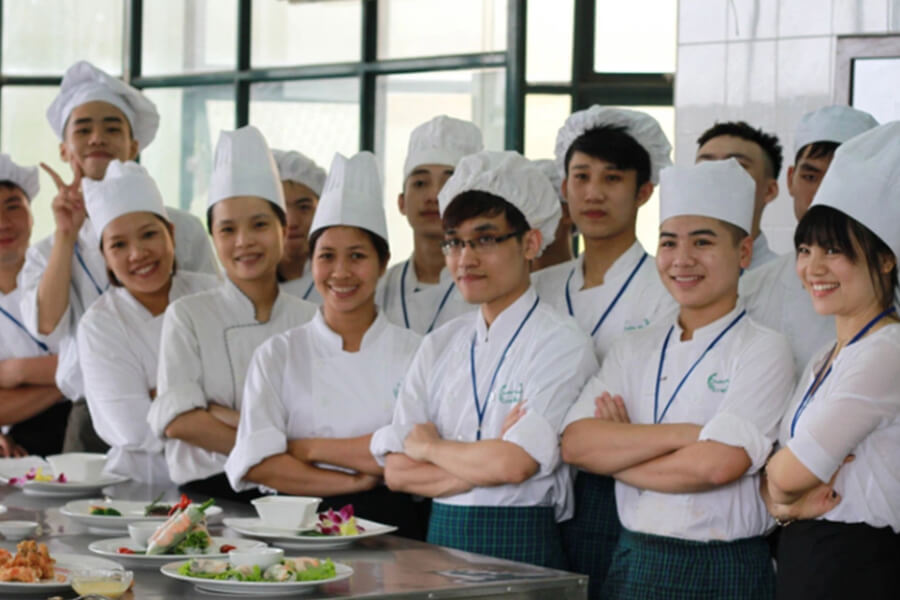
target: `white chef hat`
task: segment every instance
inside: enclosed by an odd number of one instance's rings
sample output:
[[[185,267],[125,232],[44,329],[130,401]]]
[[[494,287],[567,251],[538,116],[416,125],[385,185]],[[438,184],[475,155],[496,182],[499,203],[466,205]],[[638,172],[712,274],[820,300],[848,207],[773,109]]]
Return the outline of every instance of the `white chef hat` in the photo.
[[[670,158],[671,145],[657,121],[647,113],[634,110],[593,105],[587,109],[575,112],[569,116],[557,134],[555,149],[556,163],[561,177],[565,175],[565,157],[572,144],[584,134],[593,129],[610,126],[624,128],[624,132],[635,140],[648,153],[650,160],[650,181],[655,184],[659,182],[660,170],[673,164]]]
[[[321,195],[326,177],[326,172],[311,159],[296,151],[288,151],[272,149],[272,154],[277,166],[281,181],[293,181],[309,187],[317,196]]]
[[[660,180],[660,225],[672,217],[686,215],[710,217],[732,224],[749,233],[752,229],[753,214],[755,201],[755,182],[742,166],[733,158],[719,161],[705,161],[693,165],[680,167],[669,167],[662,170]]]
[[[169,221],[162,196],[156,184],[145,168],[133,161],[123,162],[113,159],[108,166],[103,180],[83,179],[82,184],[86,210],[91,220],[99,242],[106,226],[115,219],[123,215],[136,212],[150,212],[158,215]]]
[[[139,150],[146,148],[155,137],[160,121],[156,106],[137,89],[116,78],[110,76],[87,61],[79,61],[69,67],[63,77],[59,93],[47,110],[46,114],[51,127],[60,139],[64,140],[64,132],[67,121],[72,111],[79,106],[94,101],[102,101],[113,105],[123,112],[131,127],[133,137],[138,143]]]
[[[484,151],[464,157],[457,165],[455,172],[445,184],[437,196],[442,217],[450,203],[461,194],[468,191],[481,191],[500,197],[520,210],[531,228],[540,230],[543,238],[541,252],[553,242],[561,211],[559,199],[548,179],[533,163],[515,151]]]
[[[352,226],[364,229],[373,233],[388,241],[387,225],[383,203],[383,192],[382,181],[376,158],[371,152],[362,151],[348,159],[340,153],[336,153],[331,164],[310,230],[310,236],[319,230],[334,226]]]
[[[806,145],[817,142],[834,142],[840,144],[868,130],[878,126],[877,120],[869,113],[847,106],[834,105],[825,107],[806,113],[801,119],[796,129],[794,144],[796,153]]]
[[[538,159],[531,162],[547,177],[554,189],[560,202],[566,203],[565,197],[562,194],[561,188],[563,180],[554,160],[550,159]]]
[[[868,228],[890,248],[896,257],[900,257],[900,202],[897,197],[897,191],[900,187],[900,121],[892,121],[864,132],[839,146],[810,206],[829,206],[848,215]]]
[[[8,154],[0,153],[0,181],[8,181],[21,188],[29,201],[36,197],[40,189],[39,182],[39,173],[37,167],[24,167],[15,163]]]
[[[214,164],[209,187],[208,208],[222,200],[238,196],[256,196],[267,200],[284,211],[285,205],[283,190],[275,162],[262,133],[254,126],[248,125],[232,131],[224,131],[220,134],[215,151]]]
[[[449,165],[455,167],[462,157],[481,151],[483,147],[482,134],[478,126],[471,122],[442,115],[434,118],[416,127],[410,134],[409,144],[403,172],[404,180],[419,166],[428,164]]]

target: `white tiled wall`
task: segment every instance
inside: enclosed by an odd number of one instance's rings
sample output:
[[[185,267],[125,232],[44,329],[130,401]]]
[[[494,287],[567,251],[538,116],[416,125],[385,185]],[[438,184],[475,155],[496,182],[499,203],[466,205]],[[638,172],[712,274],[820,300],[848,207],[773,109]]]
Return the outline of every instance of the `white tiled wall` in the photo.
[[[683,165],[693,162],[698,136],[717,120],[742,120],[778,135],[785,150],[785,164],[779,182],[782,193],[764,212],[763,227],[774,251],[789,252],[795,222],[784,178],[787,165],[793,161],[793,134],[797,121],[805,112],[831,103],[836,35],[900,32],[900,0],[679,0],[678,57],[675,93],[676,121],[676,162]]]

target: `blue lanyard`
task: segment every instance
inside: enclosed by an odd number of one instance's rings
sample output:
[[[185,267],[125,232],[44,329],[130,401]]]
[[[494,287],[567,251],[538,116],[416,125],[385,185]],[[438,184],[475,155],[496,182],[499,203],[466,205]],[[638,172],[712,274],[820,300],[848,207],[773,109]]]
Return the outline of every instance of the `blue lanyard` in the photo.
[[[626,280],[591,331],[592,338],[602,325],[629,285],[649,255],[645,251],[637,264],[633,269]],[[574,313],[569,288],[570,282],[575,272],[575,268],[573,268],[568,277],[565,288],[565,296],[569,315],[574,317]]]
[[[311,281],[306,291],[302,297],[303,300],[307,300],[314,286],[314,281]]]
[[[76,257],[82,268],[89,278],[93,284],[99,296],[103,294],[103,290],[97,282],[88,268],[76,244],[74,251]]]
[[[833,366],[829,364],[836,349],[836,343],[831,349],[822,366],[816,374],[812,382],[806,391],[792,419],[790,433],[792,439],[795,434],[795,428],[800,417],[815,394],[830,374]],[[896,308],[892,306],[879,314],[871,320],[849,341],[848,346],[853,344],[861,338],[878,322],[885,317],[895,312]],[[826,371],[825,365],[829,365]]]
[[[1,307],[0,306],[0,311],[4,315],[17,326],[29,336],[42,351],[47,352],[49,351],[47,345],[42,342],[32,335],[23,324],[10,313]]]
[[[477,380],[475,364],[475,350],[477,333],[473,335],[470,350],[470,363],[473,394],[478,421],[478,426],[476,439],[481,441],[481,429],[483,420],[491,394],[493,388],[499,371],[504,362],[508,352],[519,334],[539,303],[539,298],[536,298],[533,304],[507,344],[493,373],[483,406],[480,402],[477,386]]]
[[[697,360],[693,364],[678,384],[664,408],[661,415],[658,414],[659,402],[659,393],[660,383],[667,347],[674,329],[674,325],[670,327],[666,337],[662,348],[655,387],[654,402],[654,424],[661,423],[680,390],[686,381],[698,365],[703,359],[728,332],[732,328],[745,316],[747,310],[742,310],[713,340],[706,348]]]
[[[400,291],[401,304],[405,326],[408,330],[410,326],[408,315],[405,290],[405,281],[409,267],[410,262],[408,259],[404,264],[403,269],[401,274]],[[435,314],[425,333],[429,333],[433,330],[438,318],[455,286],[452,282],[444,294]]]

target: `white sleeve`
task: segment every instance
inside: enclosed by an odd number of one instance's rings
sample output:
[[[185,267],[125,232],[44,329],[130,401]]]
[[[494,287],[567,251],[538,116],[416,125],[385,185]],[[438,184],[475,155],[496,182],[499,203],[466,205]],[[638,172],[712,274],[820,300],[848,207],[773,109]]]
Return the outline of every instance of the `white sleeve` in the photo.
[[[797,458],[821,481],[828,482],[848,455],[875,429],[900,415],[900,368],[900,352],[896,347],[879,344],[875,351],[858,357],[855,363],[848,365],[847,371],[839,374],[840,379],[829,386],[827,395],[816,395],[798,420],[794,437],[787,444]]]
[[[30,333],[48,345],[53,352],[58,352],[61,339],[69,335],[72,329],[73,319],[73,311],[70,302],[67,306],[56,327],[50,334],[43,335],[38,332],[38,311],[37,300],[38,288],[43,274],[47,266],[47,256],[41,251],[48,247],[45,240],[27,249],[25,264],[17,277],[17,286],[21,291],[20,310],[23,323]]]
[[[435,359],[431,336],[426,336],[416,353],[401,386],[397,399],[391,424],[381,427],[373,433],[370,443],[370,452],[378,463],[383,466],[386,455],[390,453],[403,453],[404,441],[414,425],[434,421],[433,417],[429,417],[428,402],[428,377]]]
[[[620,338],[605,356],[599,371],[590,378],[581,391],[575,403],[571,406],[560,427],[560,433],[569,425],[579,420],[594,418],[595,408],[595,398],[606,392],[616,395],[628,396],[624,378],[623,355],[626,347],[623,342],[628,338]]]
[[[248,369],[235,444],[225,464],[225,472],[232,487],[238,492],[257,485],[244,480],[245,473],[268,457],[286,452],[288,412],[285,407],[282,395],[282,379],[287,367],[287,353],[284,339],[279,336],[268,340],[254,352]]]
[[[81,368],[84,378],[86,399],[94,427],[102,439],[111,446],[148,452],[160,452],[164,445],[153,435],[146,420],[152,402],[146,384],[147,378],[138,356],[133,352],[129,343],[128,331],[113,316],[90,310],[82,319],[79,325],[77,339]]]
[[[599,368],[589,337],[566,335],[567,344],[563,347],[552,343],[546,344],[543,351],[534,356],[534,363],[529,371],[532,376],[528,381],[525,400],[526,414],[503,436],[502,440],[514,443],[523,449],[539,464],[541,473],[548,474],[560,464],[559,434],[566,415],[578,397],[586,381]]]
[[[727,391],[716,413],[702,428],[698,440],[709,440],[745,449],[752,463],[747,474],[753,474],[763,467],[770,453],[777,434],[777,427],[789,401],[794,384],[794,364],[792,352],[785,337],[770,331],[767,336],[759,336],[736,357]]]
[[[167,308],[164,317],[160,345],[160,353],[157,380],[157,398],[152,404],[147,419],[153,433],[162,439],[165,435],[165,429],[175,417],[195,409],[204,409],[209,405],[202,386],[203,372],[199,343],[194,323],[182,302],[176,301]]]

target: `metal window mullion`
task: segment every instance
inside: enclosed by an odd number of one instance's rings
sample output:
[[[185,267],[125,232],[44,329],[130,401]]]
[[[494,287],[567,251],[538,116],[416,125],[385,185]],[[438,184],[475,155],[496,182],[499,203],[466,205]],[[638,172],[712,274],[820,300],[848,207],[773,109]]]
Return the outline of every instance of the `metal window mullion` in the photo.
[[[252,9],[251,0],[238,0],[238,8],[236,74],[234,79],[235,93],[235,127],[241,127],[249,123],[250,81],[239,75],[250,71],[251,65],[251,53]]]
[[[505,142],[506,149],[524,151],[525,73],[527,17],[527,0],[508,0],[507,7],[506,107]]]
[[[359,150],[375,151],[376,99],[377,73],[367,66],[377,63],[378,31],[378,0],[363,0],[362,6],[361,35],[361,67],[359,75]]]

